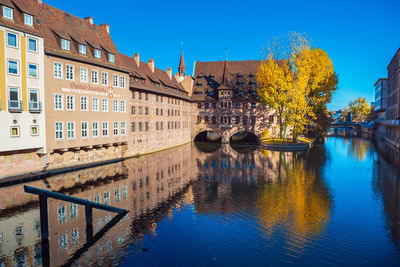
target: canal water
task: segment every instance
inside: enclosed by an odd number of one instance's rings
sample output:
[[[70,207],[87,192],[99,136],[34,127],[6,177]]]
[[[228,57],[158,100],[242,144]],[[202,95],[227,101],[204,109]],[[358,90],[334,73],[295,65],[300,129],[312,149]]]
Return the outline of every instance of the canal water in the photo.
[[[83,207],[56,200],[49,200],[50,258],[45,258],[41,247],[38,199],[34,196],[25,194],[21,185],[0,188],[0,266],[39,266],[47,262],[52,266],[68,265],[83,266],[135,265],[140,266],[233,266],[332,265],[356,266],[360,265],[387,266],[400,264],[400,153],[386,144],[353,137],[328,137],[325,142],[304,153],[272,152],[246,146],[211,146],[207,144],[192,144],[108,165],[57,175],[28,185],[62,193],[130,210],[128,214],[115,225],[96,238],[93,245],[85,248],[85,213]],[[94,211],[94,233],[99,233],[113,218],[113,213]]]

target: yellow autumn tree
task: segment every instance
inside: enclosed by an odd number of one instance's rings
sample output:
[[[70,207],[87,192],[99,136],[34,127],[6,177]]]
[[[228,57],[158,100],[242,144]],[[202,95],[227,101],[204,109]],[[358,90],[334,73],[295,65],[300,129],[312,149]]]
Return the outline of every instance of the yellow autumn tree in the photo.
[[[306,127],[311,128],[316,121],[316,114],[327,116],[326,104],[331,101],[332,93],[337,89],[337,77],[334,71],[333,64],[326,52],[321,49],[315,48],[311,48],[311,43],[307,38],[297,33],[290,33],[282,43],[281,38],[276,38],[266,46],[266,58],[261,64],[257,72],[256,77],[258,81],[258,94],[262,102],[274,109],[279,117],[280,129],[280,138],[284,136],[288,125],[291,129],[294,142],[298,136],[304,133]]]

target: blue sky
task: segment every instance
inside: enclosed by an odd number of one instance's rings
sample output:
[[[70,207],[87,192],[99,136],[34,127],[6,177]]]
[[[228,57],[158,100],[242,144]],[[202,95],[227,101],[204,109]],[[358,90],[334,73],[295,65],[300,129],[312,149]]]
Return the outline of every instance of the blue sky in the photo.
[[[273,1],[256,1],[252,0],[242,1],[217,1],[176,1],[84,0],[63,0],[63,10],[79,17],[93,16],[95,25],[106,22],[110,24],[110,34],[119,51],[130,56],[139,51],[141,60],[146,61],[154,57],[156,66],[164,70],[171,66],[175,72],[179,62],[180,42],[184,43],[185,62],[189,73],[192,73],[193,61],[210,61],[223,60],[225,56],[224,47],[228,48],[229,60],[261,59],[261,51],[267,40],[274,36],[283,35],[291,31],[303,33],[312,38],[313,45],[326,50],[333,61],[336,70],[339,75],[339,87],[328,109],[336,109],[344,107],[353,97],[364,96],[369,101],[373,101],[374,91],[373,84],[378,78],[387,76],[387,66],[400,45],[400,0],[361,1],[357,0],[326,1],[322,0],[296,1],[287,0]],[[48,4],[60,8],[62,0],[43,0]]]

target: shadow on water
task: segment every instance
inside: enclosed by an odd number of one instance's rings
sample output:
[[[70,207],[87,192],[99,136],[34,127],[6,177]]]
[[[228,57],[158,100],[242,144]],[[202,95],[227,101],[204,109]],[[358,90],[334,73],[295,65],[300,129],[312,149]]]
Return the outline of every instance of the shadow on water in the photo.
[[[222,146],[221,142],[215,142],[201,141],[197,141],[193,143],[195,144],[195,146],[199,151],[208,153],[212,153],[218,151]]]

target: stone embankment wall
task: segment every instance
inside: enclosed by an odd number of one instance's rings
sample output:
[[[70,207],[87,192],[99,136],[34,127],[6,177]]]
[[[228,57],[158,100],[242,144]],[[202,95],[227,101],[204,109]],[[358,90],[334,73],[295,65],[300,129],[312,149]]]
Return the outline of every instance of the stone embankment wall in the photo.
[[[374,134],[375,136],[384,140],[392,145],[397,148],[400,149],[400,125],[386,124],[382,123],[378,125],[379,126],[375,129]]]

